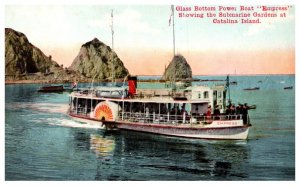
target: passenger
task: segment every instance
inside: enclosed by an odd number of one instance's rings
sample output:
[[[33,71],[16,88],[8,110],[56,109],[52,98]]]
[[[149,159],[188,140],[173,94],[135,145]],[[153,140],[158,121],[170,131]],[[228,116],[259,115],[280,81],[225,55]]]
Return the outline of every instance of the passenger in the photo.
[[[176,110],[176,115],[180,115],[181,111],[179,107],[179,105],[177,105]]]
[[[248,117],[248,112],[249,108],[246,102],[243,106],[242,111],[243,124],[249,124]]]
[[[166,106],[164,105],[162,105],[161,108],[161,114],[166,114],[167,112]]]
[[[242,109],[243,107],[241,103],[240,102],[236,108],[236,112],[237,118],[238,119],[242,118],[240,116],[242,113]]]
[[[173,115],[175,115],[176,111],[175,113],[175,108],[174,106],[171,110],[170,114]]]
[[[230,111],[231,119],[235,119],[236,109],[235,110],[235,106],[233,103],[230,108]]]
[[[181,114],[182,116],[185,112],[186,114],[185,106],[182,106],[181,110]]]
[[[151,113],[151,115],[154,111],[152,105],[150,105],[149,108],[149,113]]]
[[[147,107],[145,108],[146,114],[146,118],[149,118],[149,108]]]
[[[216,120],[219,120],[220,118],[220,110],[218,105],[217,104],[214,110],[214,117],[215,115],[214,119]]]
[[[230,114],[233,115],[236,113],[236,109],[234,104],[232,104],[230,108]]]
[[[206,117],[206,122],[209,122],[207,123],[211,122],[211,107],[209,104],[207,111],[205,115]]]
[[[227,106],[226,109],[225,113],[226,115],[226,119],[231,119],[230,114],[230,112],[231,104]]]

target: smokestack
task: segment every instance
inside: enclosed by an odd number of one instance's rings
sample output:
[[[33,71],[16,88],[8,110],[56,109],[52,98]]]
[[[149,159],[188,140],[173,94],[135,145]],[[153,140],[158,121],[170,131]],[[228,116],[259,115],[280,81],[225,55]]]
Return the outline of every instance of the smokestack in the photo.
[[[128,89],[129,96],[132,96],[136,94],[137,80],[137,76],[130,76],[128,77],[128,81],[129,91]]]

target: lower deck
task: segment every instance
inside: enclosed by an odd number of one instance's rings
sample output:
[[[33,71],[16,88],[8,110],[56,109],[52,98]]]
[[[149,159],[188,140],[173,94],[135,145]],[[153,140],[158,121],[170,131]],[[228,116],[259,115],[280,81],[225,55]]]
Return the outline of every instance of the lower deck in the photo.
[[[201,125],[205,126],[210,125],[223,125],[240,126],[244,124],[249,124],[249,119],[248,115],[243,115],[238,113],[226,114],[218,112],[207,114],[208,103],[190,103],[186,102],[176,103],[169,103],[137,102],[133,102],[121,100],[114,101],[108,100],[95,100],[87,98],[71,98],[70,103],[69,113],[78,116],[101,120],[104,121],[121,121],[134,123],[172,125],[178,126],[179,125],[190,126]]]

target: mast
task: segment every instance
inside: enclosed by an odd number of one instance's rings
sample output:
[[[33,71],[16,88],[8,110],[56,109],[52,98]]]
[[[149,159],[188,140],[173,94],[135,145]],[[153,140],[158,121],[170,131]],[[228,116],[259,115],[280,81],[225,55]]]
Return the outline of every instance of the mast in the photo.
[[[112,40],[112,51],[113,52],[114,52],[114,35],[113,20],[113,10],[111,10],[111,26]],[[115,69],[114,65],[114,61],[113,57],[112,58],[112,80],[113,84],[115,82],[114,77],[115,79],[115,73],[114,69]],[[113,54],[112,52],[112,56],[114,55]]]
[[[230,88],[229,75],[227,75],[226,82],[226,87],[228,90],[228,95],[229,93],[228,97],[229,95],[229,101],[228,99],[229,103],[230,104],[231,104],[230,93]]]
[[[172,20],[173,22],[172,26],[173,24],[173,57],[175,57],[175,22],[174,9],[174,5],[171,5],[172,13],[173,20]],[[176,69],[175,67],[174,78],[174,84],[176,90]]]
[[[173,37],[173,59],[175,56],[175,22],[174,9],[174,5],[171,5],[171,14],[169,20],[169,26],[171,25],[171,21],[172,21]],[[175,82],[176,84],[176,70],[175,70],[172,82],[172,87],[176,89]]]
[[[174,9],[174,5],[171,5],[172,13],[173,21],[172,19],[173,25],[172,23],[173,27],[173,56],[175,56],[175,22]]]
[[[114,49],[114,36],[113,23],[113,10],[111,10],[111,26],[112,40],[112,49]]]

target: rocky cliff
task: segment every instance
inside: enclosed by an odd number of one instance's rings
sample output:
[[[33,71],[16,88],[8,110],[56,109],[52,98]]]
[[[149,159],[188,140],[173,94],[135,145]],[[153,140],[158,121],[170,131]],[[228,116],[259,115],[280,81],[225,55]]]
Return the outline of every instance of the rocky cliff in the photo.
[[[187,80],[192,79],[192,71],[190,66],[187,62],[185,58],[181,55],[175,55],[163,74],[163,78],[162,79],[170,81],[179,80]]]
[[[5,28],[5,82],[8,83],[59,83],[74,82],[75,80],[84,82],[89,81],[84,77],[76,72],[63,67],[59,66],[57,62],[53,61],[51,56],[47,56],[38,48],[29,42],[28,38],[22,33],[14,30],[10,28]]]
[[[60,66],[56,62],[51,59],[51,56],[47,56],[39,49],[30,43],[27,38],[23,33],[16,31],[10,28],[5,28],[5,74],[7,75],[16,76],[22,74],[27,74],[40,72],[43,73],[51,69]]]
[[[70,67],[73,70],[78,72],[86,77],[93,78],[100,80],[111,80],[114,74],[115,79],[119,78],[123,78],[129,73],[125,66],[124,66],[122,62],[117,55],[110,47],[106,45],[102,42],[96,38],[82,45],[78,55],[76,57]]]

